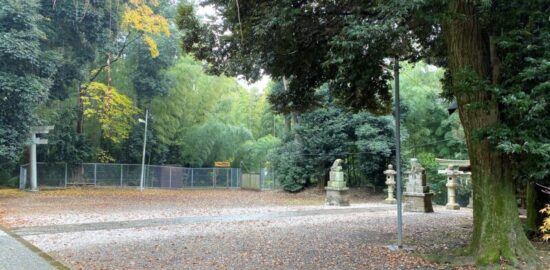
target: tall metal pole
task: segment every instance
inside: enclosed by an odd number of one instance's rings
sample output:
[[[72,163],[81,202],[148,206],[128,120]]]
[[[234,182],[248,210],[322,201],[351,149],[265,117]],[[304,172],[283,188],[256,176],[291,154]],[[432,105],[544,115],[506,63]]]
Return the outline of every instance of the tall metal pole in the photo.
[[[399,60],[396,56],[394,63],[395,99],[394,97],[395,115],[395,133],[396,155],[396,184],[397,188],[396,192],[397,204],[397,245],[400,250],[403,247],[402,240],[402,214],[401,185],[401,171],[400,156],[401,152],[400,133],[400,104],[399,81]]]
[[[37,178],[37,166],[36,145],[36,141],[35,143],[36,138],[36,134],[33,132],[31,137],[30,154],[30,183],[31,191],[38,191]]]
[[[147,134],[148,122],[148,108],[146,111],[145,124],[144,139],[143,143],[142,162],[141,172],[140,183],[140,190],[143,191],[144,185],[144,170],[146,147]]]

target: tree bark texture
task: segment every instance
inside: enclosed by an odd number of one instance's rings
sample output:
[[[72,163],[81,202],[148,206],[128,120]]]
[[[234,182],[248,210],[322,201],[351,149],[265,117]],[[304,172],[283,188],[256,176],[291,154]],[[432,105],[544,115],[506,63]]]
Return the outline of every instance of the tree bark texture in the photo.
[[[518,267],[531,267],[538,264],[538,259],[536,251],[526,237],[519,219],[516,202],[514,181],[510,158],[492,148],[487,140],[476,137],[475,132],[498,124],[500,120],[499,106],[494,96],[489,92],[482,89],[470,89],[454,93],[458,101],[460,118],[463,125],[471,164],[473,188],[473,209],[474,227],[469,251],[475,258],[478,264],[484,265],[508,262]],[[460,84],[458,76],[464,70],[472,71],[480,78],[497,84],[499,79],[498,69],[499,61],[491,45],[491,39],[480,23],[477,12],[476,1],[470,0],[451,0],[448,6],[449,18],[443,26],[447,49],[452,86]]]

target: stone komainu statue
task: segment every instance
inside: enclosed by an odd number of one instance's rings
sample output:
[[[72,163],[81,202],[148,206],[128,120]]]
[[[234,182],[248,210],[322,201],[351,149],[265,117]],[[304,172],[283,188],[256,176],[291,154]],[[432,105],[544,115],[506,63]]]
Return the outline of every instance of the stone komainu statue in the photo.
[[[342,168],[340,164],[343,162],[342,159],[336,159],[333,164],[331,168],[331,171],[342,171]]]

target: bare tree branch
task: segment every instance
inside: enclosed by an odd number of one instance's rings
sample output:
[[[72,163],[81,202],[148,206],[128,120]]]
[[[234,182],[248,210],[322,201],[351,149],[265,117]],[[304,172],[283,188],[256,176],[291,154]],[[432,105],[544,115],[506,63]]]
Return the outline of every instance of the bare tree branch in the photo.
[[[123,45],[116,54],[114,58],[110,61],[110,65],[117,61],[121,58],[126,48],[137,40],[141,38],[144,34],[139,34],[139,35],[132,39],[124,43]],[[89,83],[94,81],[108,65],[109,64],[105,64],[96,70],[96,71],[92,76],[89,81]]]

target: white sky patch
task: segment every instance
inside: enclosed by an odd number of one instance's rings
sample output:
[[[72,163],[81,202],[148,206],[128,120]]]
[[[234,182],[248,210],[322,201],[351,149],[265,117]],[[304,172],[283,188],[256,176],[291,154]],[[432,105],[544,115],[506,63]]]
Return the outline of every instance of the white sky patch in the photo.
[[[202,16],[212,16],[216,15],[216,13],[214,7],[215,6],[209,5],[207,6],[197,5],[197,15]]]
[[[214,20],[221,20],[221,16],[217,13],[213,5],[203,6],[199,4],[203,1],[198,1],[196,4],[196,12],[197,16],[203,20],[203,23],[210,23]],[[249,90],[256,88],[261,95],[271,80],[270,76],[264,75],[261,78],[261,79],[253,83],[247,82],[242,75],[238,75],[236,79],[239,84],[246,89]],[[231,32],[227,31],[223,35],[231,35]]]
[[[249,90],[256,88],[258,91],[258,93],[263,94],[264,91],[267,86],[271,80],[270,76],[264,75],[263,75],[261,79],[253,83],[249,83],[243,78],[245,77],[241,75],[236,78],[236,79],[239,84],[243,87]]]
[[[425,67],[427,67],[428,72],[435,72],[439,69],[438,67],[434,65],[429,64]]]

